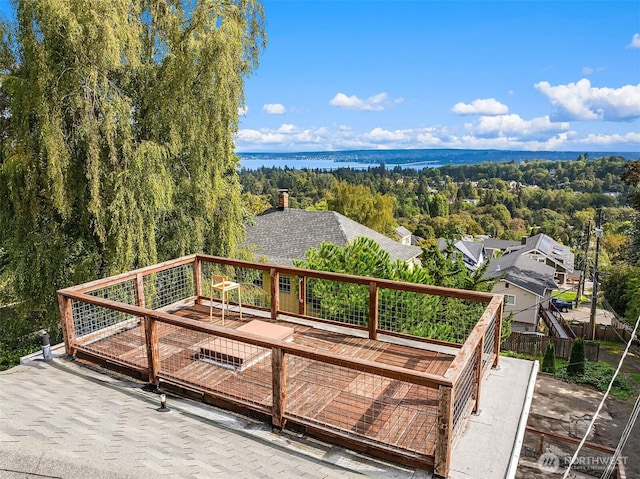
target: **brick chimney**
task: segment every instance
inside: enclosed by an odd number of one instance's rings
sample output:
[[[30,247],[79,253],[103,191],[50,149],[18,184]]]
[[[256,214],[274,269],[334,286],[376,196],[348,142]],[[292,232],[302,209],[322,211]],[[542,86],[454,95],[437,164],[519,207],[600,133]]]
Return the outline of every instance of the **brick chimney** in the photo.
[[[289,207],[288,200],[289,196],[288,191],[287,189],[281,189],[280,191],[279,189],[278,202],[278,209],[283,210],[288,208]]]

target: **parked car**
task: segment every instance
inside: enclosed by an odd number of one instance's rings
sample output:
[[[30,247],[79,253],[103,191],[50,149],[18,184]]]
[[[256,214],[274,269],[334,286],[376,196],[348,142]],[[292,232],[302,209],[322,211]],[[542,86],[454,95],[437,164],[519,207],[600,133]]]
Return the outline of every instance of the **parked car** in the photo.
[[[573,303],[568,301],[561,300],[556,298],[552,298],[552,303],[559,311],[564,312],[568,312],[568,310],[573,308]]]

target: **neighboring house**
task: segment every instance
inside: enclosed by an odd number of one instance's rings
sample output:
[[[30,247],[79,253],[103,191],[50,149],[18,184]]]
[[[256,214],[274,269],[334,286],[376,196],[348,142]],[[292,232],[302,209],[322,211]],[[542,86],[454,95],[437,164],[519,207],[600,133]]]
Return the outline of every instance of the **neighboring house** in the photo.
[[[492,292],[505,295],[505,303],[503,317],[508,317],[510,313],[514,312],[514,318],[512,324],[512,330],[516,332],[534,332],[538,331],[539,308],[541,303],[545,306],[551,298],[552,292],[557,286],[554,280],[555,269],[526,255],[510,253],[491,260],[485,277],[499,280],[494,286]]]
[[[510,247],[505,251],[505,255],[517,254],[518,255],[525,255],[534,260],[545,264],[555,269],[555,275],[554,279],[559,286],[564,286],[569,276],[574,271],[574,256],[569,247],[561,244],[544,234],[541,233],[529,238],[523,237],[520,245]]]
[[[484,264],[487,258],[483,243],[474,241],[460,240],[453,243],[454,253],[453,251],[454,258],[462,255],[464,264],[469,270],[474,271]],[[448,246],[448,242],[443,239],[438,239],[438,245],[441,251],[445,251]]]
[[[492,238],[487,238],[483,240],[483,244],[486,252],[487,258],[488,259],[496,258],[502,256],[503,253],[510,248],[517,246],[521,244],[521,242],[517,241],[496,239]]]
[[[412,243],[412,233],[406,228],[402,226],[400,226],[394,230],[399,242],[404,245],[411,245]]]
[[[264,257],[268,263],[286,266],[294,266],[294,260],[303,260],[310,249],[317,248],[324,242],[342,246],[362,236],[372,239],[389,255],[392,261],[399,260],[415,264],[419,264],[422,251],[420,247],[400,243],[381,234],[334,211],[314,211],[288,208],[288,194],[282,191],[279,196],[279,206],[265,211],[254,218],[254,224],[247,226],[247,234],[245,244],[251,249],[257,258]],[[281,274],[279,281],[280,298],[282,310],[297,311],[298,300],[297,283],[290,277]],[[270,287],[270,276],[266,273],[259,285],[268,291]]]

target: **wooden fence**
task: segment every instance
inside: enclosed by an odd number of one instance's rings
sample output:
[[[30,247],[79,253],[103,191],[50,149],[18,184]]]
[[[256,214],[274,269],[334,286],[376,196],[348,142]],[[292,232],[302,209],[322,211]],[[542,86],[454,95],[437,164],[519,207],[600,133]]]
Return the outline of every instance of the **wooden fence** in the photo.
[[[535,356],[543,356],[546,349],[547,344],[551,342],[554,346],[555,350],[556,358],[568,360],[570,356],[571,347],[575,339],[569,338],[565,339],[561,338],[514,332],[507,339],[502,342],[501,349],[506,351]],[[599,343],[586,341],[585,344],[585,355],[587,360],[592,361],[597,361],[599,357]]]
[[[632,329],[624,327],[616,327],[609,325],[597,325],[596,330],[596,335],[595,339],[599,341],[607,341],[612,342],[627,343],[632,336]],[[573,330],[577,337],[586,337],[589,333],[589,323],[575,323],[570,325],[571,329]]]

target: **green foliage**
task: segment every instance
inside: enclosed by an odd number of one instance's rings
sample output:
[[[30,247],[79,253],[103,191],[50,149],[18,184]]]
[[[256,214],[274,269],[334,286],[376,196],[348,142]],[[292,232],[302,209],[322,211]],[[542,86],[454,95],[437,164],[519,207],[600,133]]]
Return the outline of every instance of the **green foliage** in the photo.
[[[486,304],[382,288],[379,292],[379,303],[385,307],[379,307],[379,322],[392,330],[419,336],[454,342],[463,342],[482,314]],[[435,273],[441,273],[435,263],[427,263],[426,268],[399,261],[392,262],[388,254],[371,239],[360,237],[343,247],[324,242],[319,248],[308,251],[305,260],[295,262],[297,267],[424,284],[459,287],[487,285],[482,282],[466,277],[472,275],[463,267],[466,275],[456,269],[456,274],[446,278],[446,284],[439,283],[435,278]],[[331,281],[309,279],[308,283],[311,300],[322,317],[364,326],[368,324],[369,290],[367,286],[352,285]],[[452,261],[443,258],[443,263]]]
[[[572,377],[577,376],[583,375],[585,371],[585,351],[584,340],[581,338],[577,338],[573,343],[571,349],[569,363],[566,371],[568,376]]]
[[[396,226],[393,214],[395,200],[391,195],[373,194],[368,187],[361,185],[351,185],[343,181],[334,184],[327,200],[327,208],[342,214],[357,222],[381,233],[391,234]]]
[[[449,241],[443,252],[435,241],[431,243],[423,246],[422,261],[423,268],[429,272],[434,279],[434,284],[447,287],[454,288],[488,292],[492,289],[495,280],[486,279],[484,276],[489,266],[489,262],[485,262],[481,267],[473,271],[471,271],[465,266],[462,255],[455,255],[454,252],[453,242]]]
[[[629,317],[634,324],[637,317],[632,311],[631,305],[640,295],[640,291],[637,284],[640,280],[640,267],[623,264],[618,264],[607,269],[603,275],[601,290],[604,296],[616,313],[622,317]]]
[[[501,324],[501,341],[504,341],[511,336],[512,332],[512,324],[515,316],[512,310],[507,317],[503,316]]]
[[[28,321],[24,321],[18,308],[14,307],[0,307],[0,371],[10,368],[19,364],[20,358],[36,351],[40,348],[40,341],[35,331],[39,330],[37,317],[29,316]],[[57,342],[55,337],[52,341]]]
[[[556,373],[555,354],[555,349],[553,343],[549,342],[547,345],[542,363],[541,370],[546,373],[554,374]]]
[[[631,192],[628,197],[630,205],[637,211],[633,219],[632,227],[629,231],[629,236],[628,259],[630,263],[640,266],[640,160],[627,164],[625,172],[621,176],[622,181],[631,188]]]
[[[570,369],[571,363],[557,367],[556,377],[561,380],[571,383],[582,384],[591,386],[602,392],[606,391],[615,371],[613,367],[600,361],[594,362],[589,361],[584,364],[584,372],[578,375],[571,374]],[[618,375],[613,383],[612,394],[619,397],[627,397],[631,392],[631,388],[627,379],[623,375]]]
[[[242,204],[232,137],[238,126],[238,108],[243,105],[243,79],[257,64],[257,56],[264,43],[262,6],[253,0],[206,0],[194,3],[130,0],[88,3],[80,0],[16,0],[17,14],[12,36],[4,34],[0,51],[3,73],[0,94],[10,115],[4,115],[0,140],[0,245],[8,255],[3,269],[11,272],[12,289],[28,311],[43,310],[51,327],[59,322],[56,289],[196,251],[229,255],[242,238],[245,214]]]

